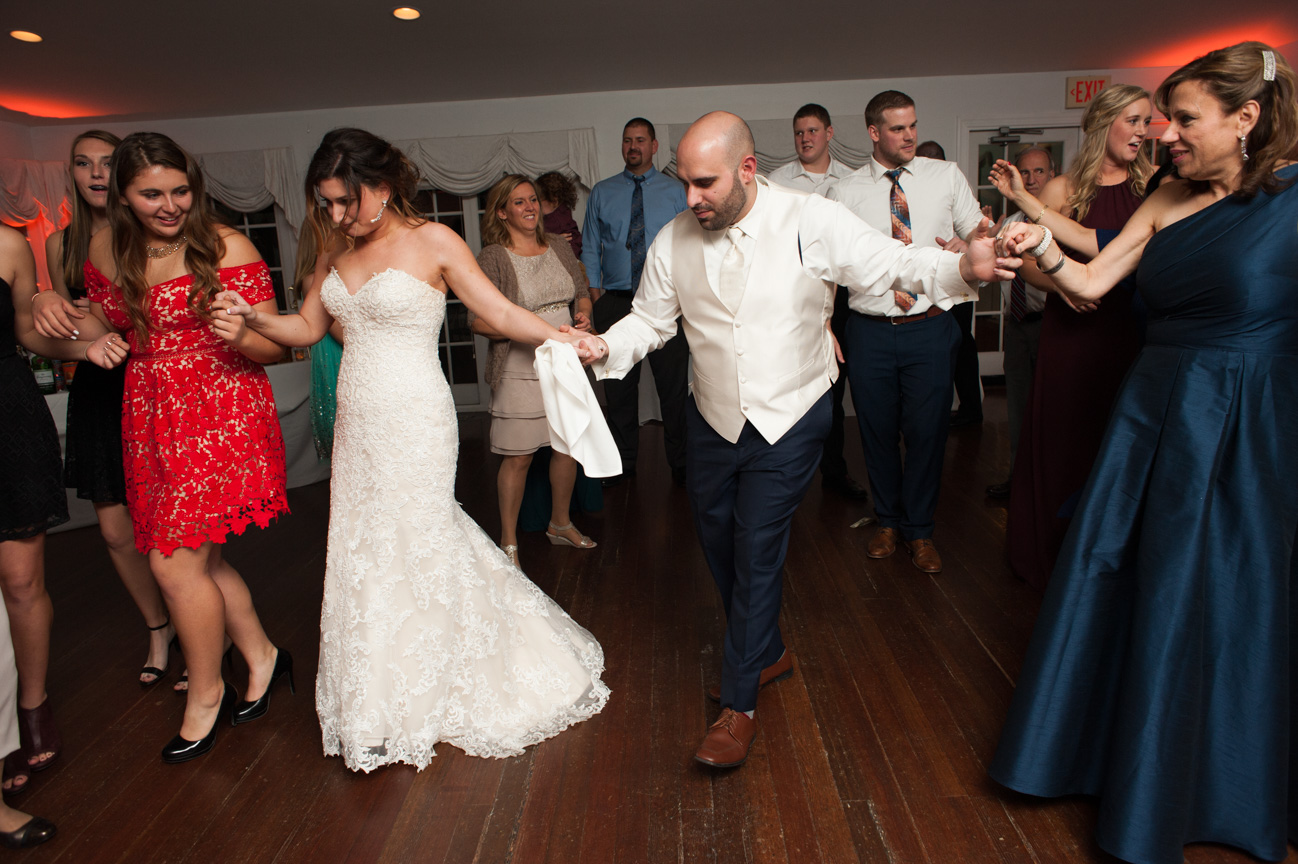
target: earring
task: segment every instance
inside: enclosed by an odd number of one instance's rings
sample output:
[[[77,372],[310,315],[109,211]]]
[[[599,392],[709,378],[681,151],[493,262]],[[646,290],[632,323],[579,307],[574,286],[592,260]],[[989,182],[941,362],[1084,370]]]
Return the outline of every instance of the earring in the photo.
[[[1240,135],[1239,138],[1241,155],[1242,161],[1248,162],[1249,157],[1246,147],[1246,135]]]
[[[376,216],[369,221],[371,224],[376,223],[382,218],[388,202],[388,199],[384,199],[382,203],[381,207]]]

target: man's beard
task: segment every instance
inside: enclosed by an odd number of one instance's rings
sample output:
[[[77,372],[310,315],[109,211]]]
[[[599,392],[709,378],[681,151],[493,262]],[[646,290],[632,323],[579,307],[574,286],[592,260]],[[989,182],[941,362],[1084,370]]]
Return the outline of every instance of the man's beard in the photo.
[[[736,170],[731,191],[722,201],[717,204],[710,217],[705,220],[699,220],[702,227],[710,231],[722,231],[733,225],[746,202],[746,197],[743,185]]]

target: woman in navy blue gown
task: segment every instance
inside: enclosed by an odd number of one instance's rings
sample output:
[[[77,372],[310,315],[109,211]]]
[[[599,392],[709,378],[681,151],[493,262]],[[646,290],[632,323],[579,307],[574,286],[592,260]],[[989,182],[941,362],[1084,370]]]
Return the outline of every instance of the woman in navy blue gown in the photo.
[[[1252,41],[1210,53],[1177,71],[1158,89],[1157,102],[1171,122],[1163,138],[1183,179],[1163,184],[1136,213],[1118,237],[1088,265],[1068,261],[1052,275],[1061,293],[1076,305],[1094,301],[1134,270],[1149,313],[1147,341],[1118,396],[1102,447],[1047,590],[990,775],[1008,787],[1034,795],[1099,795],[1097,838],[1102,848],[1128,861],[1179,864],[1184,843],[1223,842],[1272,861],[1286,857],[1286,835],[1298,837],[1298,762],[1291,719],[1298,716],[1298,602],[1294,548],[1298,519],[1298,289],[1298,117],[1293,70],[1266,45]],[[1043,273],[1052,271],[1063,255],[1038,226],[1026,225],[1007,233],[1009,251],[1035,253]]]

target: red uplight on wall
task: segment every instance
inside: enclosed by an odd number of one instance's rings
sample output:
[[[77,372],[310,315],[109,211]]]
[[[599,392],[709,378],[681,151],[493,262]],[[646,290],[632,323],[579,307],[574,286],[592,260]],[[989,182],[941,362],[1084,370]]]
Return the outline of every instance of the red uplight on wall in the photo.
[[[1214,50],[1242,42],[1256,40],[1275,46],[1286,45],[1298,39],[1298,29],[1288,23],[1259,22],[1248,25],[1238,25],[1219,29],[1152,49],[1130,64],[1135,67],[1179,67]]]
[[[106,115],[114,112],[104,107],[71,102],[57,98],[53,98],[0,90],[0,107],[13,111],[28,114],[35,117],[58,119],[65,119]]]

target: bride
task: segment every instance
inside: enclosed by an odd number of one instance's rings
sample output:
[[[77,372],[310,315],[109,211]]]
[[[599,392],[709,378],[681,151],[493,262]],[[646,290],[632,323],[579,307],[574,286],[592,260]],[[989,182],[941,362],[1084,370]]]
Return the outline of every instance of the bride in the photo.
[[[367,771],[398,761],[425,768],[441,740],[476,756],[508,757],[600,712],[611,692],[601,680],[603,653],[597,641],[519,571],[453,500],[459,434],[453,400],[440,366],[438,340],[449,290],[496,331],[531,345],[571,338],[504,298],[482,273],[465,243],[450,228],[421,219],[410,205],[420,179],[416,168],[390,143],[360,129],[337,129],[325,135],[308,168],[306,183],[311,227],[322,250],[313,283],[298,315],[260,315],[234,291],[219,295],[220,306],[250,329],[286,346],[307,346],[319,341],[336,318],[348,334],[339,375],[327,555],[316,700],[326,756],[341,754],[350,769]]]

